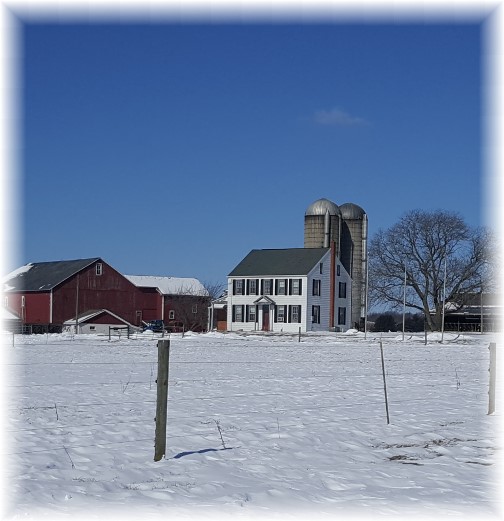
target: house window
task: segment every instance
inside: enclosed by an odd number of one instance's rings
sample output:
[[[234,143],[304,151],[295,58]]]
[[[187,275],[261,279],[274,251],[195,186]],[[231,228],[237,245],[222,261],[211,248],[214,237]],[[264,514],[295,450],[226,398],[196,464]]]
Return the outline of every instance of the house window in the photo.
[[[279,279],[277,280],[276,281],[276,294],[279,295],[286,295],[286,280],[284,279]]]
[[[102,263],[97,263],[96,266],[96,270],[95,272],[97,276],[101,276],[103,273],[103,267]]]
[[[338,263],[337,268],[337,276],[340,276],[340,266]]]
[[[94,326],[90,326],[90,331],[95,331],[96,329],[96,327]]]
[[[339,298],[346,298],[347,294],[347,284],[343,282],[340,282],[339,285]]]
[[[263,282],[263,295],[272,295],[273,284],[271,283],[273,282],[272,279],[264,279]]]
[[[285,307],[287,306],[281,305],[276,307],[276,314],[277,314],[276,318],[276,322],[285,322]]]
[[[321,294],[321,281],[318,279],[313,279],[313,288],[312,295],[315,296],[320,296]]]
[[[345,325],[346,323],[346,308],[344,307],[339,307],[338,310],[338,325]]]
[[[175,318],[175,312],[174,310],[170,310],[169,313],[169,320],[174,320]]]
[[[247,282],[248,287],[248,291],[247,294],[252,295],[257,295],[257,279],[249,279]]]
[[[292,279],[291,282],[291,294],[294,295],[301,295],[301,279]]]
[[[244,293],[244,282],[242,279],[238,279],[233,281],[233,294],[236,295],[243,295]]]
[[[197,308],[197,304],[195,305],[193,305],[192,308],[192,312],[193,314],[197,314],[198,310]]]
[[[323,274],[323,263],[319,263],[319,273],[322,274]]]
[[[254,305],[249,305],[251,306],[247,306],[248,310],[248,314],[247,319],[248,322],[256,322],[256,306]]]
[[[243,322],[243,305],[234,305],[233,308],[233,322]]]
[[[293,305],[295,306],[290,306],[290,322],[295,323],[300,323],[301,321],[301,306],[297,305]]]
[[[312,306],[312,323],[319,324],[320,324],[320,306]]]

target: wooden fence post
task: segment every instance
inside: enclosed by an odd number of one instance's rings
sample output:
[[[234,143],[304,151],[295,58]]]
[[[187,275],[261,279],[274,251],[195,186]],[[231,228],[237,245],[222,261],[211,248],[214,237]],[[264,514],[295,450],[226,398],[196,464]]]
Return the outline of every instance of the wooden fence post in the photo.
[[[383,347],[381,339],[380,342],[381,360],[382,368],[383,380],[384,388],[385,404],[386,408],[387,424],[390,424],[388,401],[386,382],[385,367],[384,360]]]
[[[158,350],[158,359],[157,388],[157,393],[156,416],[155,420],[156,424],[155,433],[155,448],[154,461],[160,461],[166,452],[166,434],[167,414],[168,392],[169,358],[170,344],[170,340],[159,340],[157,344]]]
[[[489,392],[488,390],[489,398],[488,415],[489,415],[495,412],[495,405],[496,383],[496,343],[490,343],[489,347],[490,353],[489,379]]]

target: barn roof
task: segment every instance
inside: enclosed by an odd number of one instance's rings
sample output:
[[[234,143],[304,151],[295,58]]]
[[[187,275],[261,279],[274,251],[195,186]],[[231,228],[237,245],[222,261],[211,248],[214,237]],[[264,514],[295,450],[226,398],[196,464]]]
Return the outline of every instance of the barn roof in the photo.
[[[288,249],[274,249],[252,250],[233,270],[228,276],[232,277],[239,276],[264,276],[287,275],[306,275],[319,263],[322,258],[329,250],[328,248],[292,248]]]
[[[92,258],[88,259],[84,259],[64,261],[56,261],[35,263],[31,263],[15,270],[3,278],[4,292],[10,292],[23,291],[27,292],[34,291],[49,291],[80,271],[97,261],[102,260],[99,258]]]
[[[208,292],[202,283],[197,279],[193,278],[186,278],[159,276],[148,276],[124,275],[127,279],[138,287],[151,288],[156,288],[164,295],[184,295],[207,296]]]

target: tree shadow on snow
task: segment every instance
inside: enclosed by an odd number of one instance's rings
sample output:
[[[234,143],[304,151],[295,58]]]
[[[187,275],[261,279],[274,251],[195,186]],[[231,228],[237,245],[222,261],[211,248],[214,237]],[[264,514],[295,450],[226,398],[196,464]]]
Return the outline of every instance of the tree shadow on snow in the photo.
[[[194,454],[203,454],[209,452],[213,452],[229,450],[233,449],[233,447],[227,447],[225,448],[221,448],[217,449],[213,448],[204,449],[196,451],[188,451],[179,453],[171,458],[168,459],[178,459],[183,457],[186,456]]]

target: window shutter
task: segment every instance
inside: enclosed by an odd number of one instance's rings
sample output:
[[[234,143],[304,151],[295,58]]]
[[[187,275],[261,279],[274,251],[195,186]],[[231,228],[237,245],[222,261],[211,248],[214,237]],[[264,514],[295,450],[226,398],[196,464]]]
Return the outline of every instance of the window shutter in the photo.
[[[278,279],[275,279],[275,287],[274,294],[277,295],[278,295]],[[276,320],[276,314],[275,316],[275,322]]]
[[[234,304],[232,307],[232,322],[235,322],[236,314],[236,307]]]
[[[242,279],[242,295],[245,295],[246,279]]]
[[[260,294],[263,295],[264,293],[264,279],[261,279],[261,283]]]
[[[233,295],[236,295],[236,280],[233,280]],[[234,319],[233,320],[234,322]]]
[[[299,295],[302,295],[302,279],[299,279]]]
[[[288,294],[291,295],[292,295],[292,279],[289,279],[289,287]]]
[[[288,315],[287,319],[288,323],[291,323],[292,307],[294,306],[289,305],[288,308]]]
[[[248,296],[250,289],[250,281],[251,280],[247,279],[246,284],[246,293]]]
[[[274,308],[274,319],[276,323],[277,321],[277,313],[278,315],[277,310],[278,306],[275,305]]]
[[[298,323],[301,323],[301,310],[302,308],[300,304],[298,307]]]
[[[256,279],[256,295],[259,295],[259,279]]]
[[[270,279],[270,293],[272,296],[273,292],[273,279]]]

